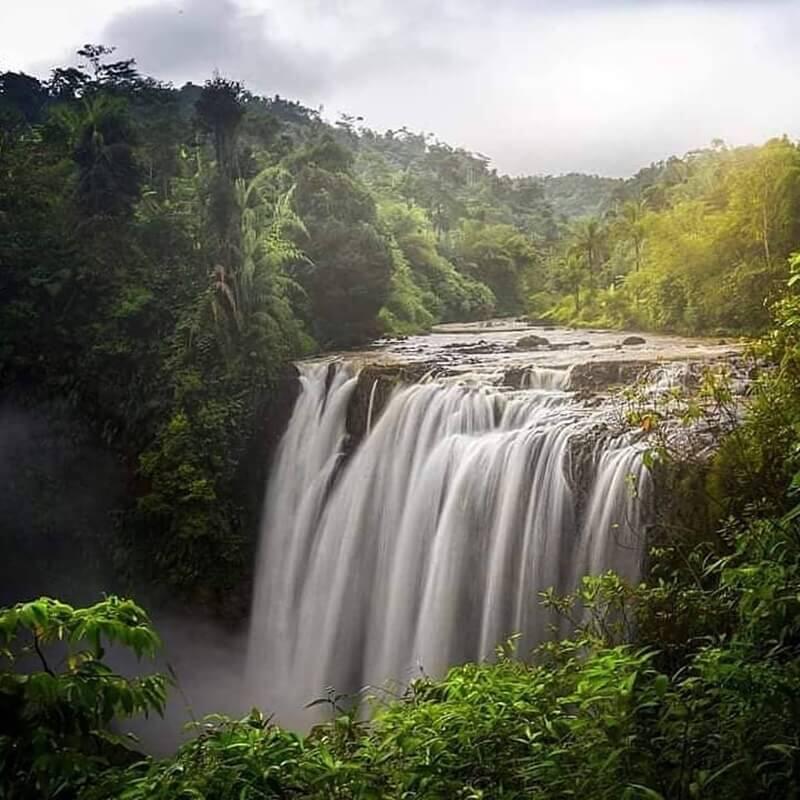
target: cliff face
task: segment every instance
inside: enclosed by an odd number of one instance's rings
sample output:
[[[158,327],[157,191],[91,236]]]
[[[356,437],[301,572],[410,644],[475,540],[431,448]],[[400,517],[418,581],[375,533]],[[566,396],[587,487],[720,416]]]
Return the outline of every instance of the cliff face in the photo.
[[[381,363],[365,364],[358,375],[357,384],[348,405],[346,427],[348,436],[347,449],[348,454],[356,448],[368,431],[368,426],[374,426],[388,402],[392,394],[399,386],[418,382],[436,368],[435,364],[427,362],[414,362],[412,363]]]

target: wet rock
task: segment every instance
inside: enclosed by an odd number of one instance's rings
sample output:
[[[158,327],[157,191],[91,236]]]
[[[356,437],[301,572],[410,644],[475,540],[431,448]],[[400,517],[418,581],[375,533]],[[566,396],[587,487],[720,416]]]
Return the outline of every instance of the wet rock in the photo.
[[[590,494],[596,467],[595,459],[598,443],[608,435],[609,429],[605,423],[601,422],[578,432],[569,439],[568,446],[570,453],[566,477],[572,487],[576,513],[579,519],[583,517]]]
[[[548,339],[534,334],[530,334],[519,339],[516,343],[515,347],[519,350],[530,350],[548,346],[550,343]]]
[[[530,315],[526,315],[526,316],[518,318],[517,322],[524,322],[532,326],[543,326],[551,324],[551,320],[544,318]]]
[[[571,388],[579,392],[599,392],[618,385],[635,383],[652,366],[646,361],[596,361],[576,364],[572,369],[570,380]]]
[[[475,354],[501,352],[508,350],[502,343],[496,342],[489,342],[482,339],[475,342],[457,342],[445,345],[443,349],[464,354]]]
[[[516,389],[520,389],[524,387],[529,368],[527,367],[511,367],[505,371],[502,382],[504,386],[508,386]]]
[[[622,340],[622,346],[630,346],[646,344],[646,340],[642,337],[637,335],[629,336]]]
[[[372,397],[372,408],[371,425],[374,426],[396,387],[401,384],[410,384],[418,382],[427,374],[438,368],[437,364],[422,361],[410,363],[368,364],[360,370],[355,388],[348,404],[346,420],[346,429],[348,436],[346,450],[349,455],[363,438],[367,431],[370,403]]]

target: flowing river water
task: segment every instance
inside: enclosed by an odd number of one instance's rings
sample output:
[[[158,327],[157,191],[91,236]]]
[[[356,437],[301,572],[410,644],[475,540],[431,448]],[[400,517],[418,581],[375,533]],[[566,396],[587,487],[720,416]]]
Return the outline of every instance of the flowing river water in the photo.
[[[549,636],[554,620],[538,603],[538,594],[552,586],[562,593],[574,589],[582,576],[612,569],[633,580],[641,573],[652,500],[652,479],[642,460],[643,441],[611,424],[616,412],[607,385],[644,378],[654,392],[687,380],[700,365],[734,356],[738,348],[724,343],[648,335],[643,343],[623,345],[624,333],[538,328],[502,321],[440,328],[433,334],[386,342],[369,351],[299,364],[300,393],[272,466],[265,503],[248,649],[246,688],[248,701],[269,711],[283,724],[304,728],[316,717],[303,707],[333,687],[339,693],[397,691],[419,674],[441,676],[451,664],[487,658],[514,634],[522,655]]]

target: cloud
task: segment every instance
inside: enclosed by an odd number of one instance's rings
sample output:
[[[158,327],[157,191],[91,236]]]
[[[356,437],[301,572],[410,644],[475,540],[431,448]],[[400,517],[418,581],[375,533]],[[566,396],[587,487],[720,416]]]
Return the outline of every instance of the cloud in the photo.
[[[230,0],[186,0],[182,2],[160,3],[127,11],[112,18],[102,32],[102,42],[114,45],[120,57],[135,57],[142,72],[180,83],[187,80],[200,81],[215,71],[244,82],[250,87],[266,93],[278,93],[301,98],[315,98],[325,91],[330,77],[329,58],[325,51],[282,39],[276,32],[272,16],[266,11],[247,11]]]
[[[695,3],[677,0],[620,0],[539,2],[516,0],[464,0],[455,7],[447,2],[427,16],[417,18],[417,25],[432,41],[445,42],[454,60],[426,70],[423,79],[400,67],[386,81],[372,82],[368,67],[360,84],[333,83],[327,108],[352,109],[378,128],[402,126],[435,131],[442,139],[490,154],[502,170],[518,173],[581,170],[625,176],[648,162],[703,146],[718,136],[734,144],[761,140],[784,132],[800,134],[800,114],[792,77],[800,70],[800,53],[786,33],[800,27],[800,7],[785,1],[709,0]],[[399,30],[397,6],[388,13]]]

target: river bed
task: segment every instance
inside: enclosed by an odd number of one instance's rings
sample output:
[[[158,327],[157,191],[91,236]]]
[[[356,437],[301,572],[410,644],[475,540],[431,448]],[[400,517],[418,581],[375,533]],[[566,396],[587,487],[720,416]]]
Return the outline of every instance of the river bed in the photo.
[[[739,359],[744,348],[743,342],[719,337],[686,337],[663,334],[635,333],[614,330],[582,329],[532,324],[502,318],[488,321],[437,325],[427,334],[379,340],[369,349],[331,354],[311,359],[312,362],[337,358],[360,364],[398,365],[403,364],[427,364],[441,375],[464,376],[496,383],[509,371],[531,367],[545,369],[565,370],[577,364],[597,365],[630,362],[655,365],[682,362],[713,364]],[[524,343],[532,335],[547,342],[536,346]],[[632,338],[643,340],[641,344],[623,344]]]

